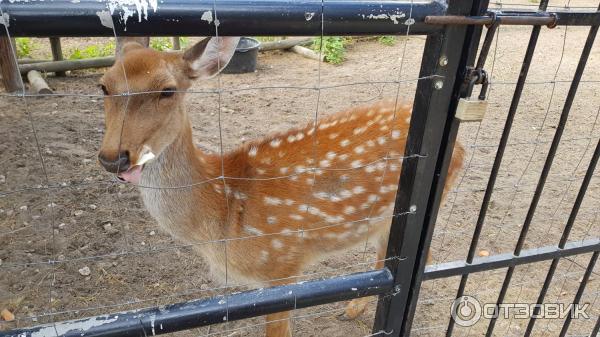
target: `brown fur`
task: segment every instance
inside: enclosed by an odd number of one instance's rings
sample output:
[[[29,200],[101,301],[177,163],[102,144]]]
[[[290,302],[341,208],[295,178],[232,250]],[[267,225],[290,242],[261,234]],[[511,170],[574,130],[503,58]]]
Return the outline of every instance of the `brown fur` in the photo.
[[[377,267],[382,267],[391,216],[410,119],[411,106],[403,103],[396,107],[389,101],[342,111],[305,126],[252,141],[222,157],[205,153],[193,145],[190,123],[183,102],[183,92],[168,98],[160,98],[160,93],[105,98],[106,132],[101,151],[106,158],[115,158],[120,150],[129,151],[131,162],[135,163],[143,146],[149,146],[159,158],[143,167],[141,194],[149,211],[163,228],[181,240],[193,243],[229,239],[224,242],[197,245],[197,251],[207,259],[216,278],[223,278],[227,264],[227,281],[264,282],[275,285],[293,281],[287,278],[300,274],[307,265],[326,256],[364,243],[367,238],[377,243],[378,259]],[[177,54],[162,53],[143,48],[124,48],[123,57],[105,75],[102,82],[111,94],[127,93],[127,83],[134,92],[154,91],[169,87],[185,90],[190,87],[190,59]],[[267,316],[267,336],[289,336],[289,312]],[[447,179],[446,190],[454,181],[463,161],[464,149],[457,143]],[[346,312],[345,318],[354,318],[364,310],[366,299],[351,301]],[[157,189],[171,186],[188,186],[183,188]],[[222,168],[226,178],[221,180]]]

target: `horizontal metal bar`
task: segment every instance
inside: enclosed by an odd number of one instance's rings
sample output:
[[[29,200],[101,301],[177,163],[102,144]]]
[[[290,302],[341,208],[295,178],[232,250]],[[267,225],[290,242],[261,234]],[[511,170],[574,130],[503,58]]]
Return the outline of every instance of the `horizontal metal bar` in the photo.
[[[564,249],[561,249],[556,246],[549,246],[520,251],[520,255],[516,256],[511,253],[500,254],[482,258],[475,258],[471,264],[462,261],[455,261],[429,266],[425,269],[424,279],[429,280],[462,275],[479,272],[544,261],[559,258],[592,252],[600,251],[600,239],[595,239],[572,242],[565,245]]]
[[[580,26],[591,26],[600,24],[600,12],[576,12],[572,11],[564,12],[540,12],[518,11],[490,11],[502,25],[540,25],[554,27],[559,25]],[[486,16],[429,16],[425,18],[425,23],[433,25],[491,25],[495,19],[491,14]]]
[[[37,1],[4,1],[0,3],[3,14],[0,21],[8,24],[9,33],[13,36],[56,37],[114,36],[112,25],[119,36],[214,36],[216,24],[220,35],[241,36],[271,35],[280,36],[319,36],[323,28],[323,35],[405,34],[410,25],[410,34],[428,34],[442,28],[424,24],[425,17],[429,15],[444,15],[447,7],[444,1],[432,1],[428,3],[418,3],[391,1],[354,1],[350,0],[330,1],[313,0],[303,1],[279,0],[236,0],[215,2],[211,0],[166,0],[158,2],[157,8],[152,7],[152,2],[140,13],[135,5],[129,5],[125,2],[82,0],[76,2],[69,0],[56,0],[51,2]],[[323,25],[320,19],[323,12]]]
[[[203,326],[248,318],[267,314],[367,296],[385,294],[393,289],[393,277],[388,268],[378,270],[358,273],[326,279],[312,281],[249,291],[223,296],[180,303],[154,308],[104,315],[28,328],[0,332],[0,337],[34,337],[38,336],[75,337],[85,336],[90,337],[145,336],[169,333]]]

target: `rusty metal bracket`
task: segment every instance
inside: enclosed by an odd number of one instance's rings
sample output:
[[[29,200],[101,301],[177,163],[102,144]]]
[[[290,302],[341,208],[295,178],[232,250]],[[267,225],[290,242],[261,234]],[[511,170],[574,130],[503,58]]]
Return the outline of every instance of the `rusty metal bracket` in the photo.
[[[557,27],[558,19],[557,13],[537,12],[507,12],[495,11],[483,16],[428,16],[424,19],[426,24],[437,25],[484,25],[489,26],[499,21],[502,25],[535,25],[546,26],[549,28]]]

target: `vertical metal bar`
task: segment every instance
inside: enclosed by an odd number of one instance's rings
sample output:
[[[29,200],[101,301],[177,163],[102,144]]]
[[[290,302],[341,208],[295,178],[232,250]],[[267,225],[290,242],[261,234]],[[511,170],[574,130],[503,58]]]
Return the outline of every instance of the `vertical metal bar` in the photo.
[[[458,61],[458,67],[451,100],[448,106],[449,112],[444,133],[434,176],[433,185],[426,210],[423,228],[425,228],[423,245],[419,248],[420,252],[425,252],[429,248],[441,201],[449,166],[451,161],[455,143],[461,121],[453,117],[460,98],[469,94],[464,90],[469,87],[464,85],[465,81],[467,65],[471,66],[475,63],[483,26],[467,26],[462,52]],[[409,334],[417,306],[426,263],[425,259],[417,260],[418,264],[415,268],[413,279],[409,289],[409,296],[407,300],[405,319],[404,325],[401,332],[403,336]],[[480,15],[487,11],[489,0],[477,0],[472,3],[470,15]]]
[[[13,49],[11,45],[11,39],[7,36],[1,36],[6,32],[0,32],[0,72],[2,76],[2,83],[7,92],[17,92],[23,90],[21,83],[19,70],[16,65],[16,56],[13,52]],[[4,26],[0,26],[0,30],[4,30]]]
[[[564,248],[569,236],[580,207],[596,167],[600,154],[600,139],[597,144],[584,178],[565,227],[562,234],[558,247],[562,250]],[[560,258],[554,258],[552,262],[541,290],[536,303],[540,304],[543,303]],[[534,312],[529,321],[525,332],[524,337],[529,337],[533,329],[536,319],[540,312],[540,307],[535,305]]]
[[[559,123],[557,127],[543,168],[531,203],[523,225],[513,255],[519,255],[524,243],[532,220],[549,172],[564,130],[578,87],[597,34],[598,26],[594,26],[590,30],[585,44],[582,53],[564,104]],[[496,302],[496,306],[503,302],[505,296],[513,275],[515,266],[508,268],[499,296]],[[497,320],[497,315],[491,319],[486,333],[486,337],[491,337]]]
[[[63,57],[61,45],[60,38],[56,37],[52,37],[48,39],[50,40],[50,42],[53,59],[55,61],[59,61],[63,60]],[[62,71],[60,71],[55,73],[55,75],[60,77],[66,75],[66,72]]]
[[[478,217],[466,260],[467,263],[472,263],[474,258],[485,219],[500,167],[519,103],[534,53],[541,28],[540,26],[534,26],[532,30],[526,53],[524,59],[507,116],[504,127],[490,175]],[[461,297],[464,293],[469,275],[465,273],[461,278],[459,286],[457,291],[456,298]],[[454,328],[454,320],[450,319],[447,330],[446,336],[451,336]]]
[[[409,334],[425,262],[425,250],[431,237],[436,209],[430,210],[432,201],[435,196],[434,191],[441,193],[437,186],[444,183],[444,175],[440,177],[437,173],[440,168],[440,155],[445,152],[445,145],[453,145],[453,138],[448,142],[447,138],[453,117],[450,107],[456,84],[456,79],[464,76],[463,69],[459,68],[460,62],[464,60],[462,46],[465,42],[467,31],[472,29],[465,26],[449,26],[442,32],[428,36],[425,48],[419,77],[439,75],[428,79],[419,81],[417,89],[405,153],[406,157],[413,157],[403,162],[399,190],[396,200],[394,214],[416,209],[416,213],[409,216],[395,217],[392,222],[387,252],[386,266],[393,272],[396,286],[394,296],[379,297],[373,332],[385,331],[385,335],[398,336],[405,336]],[[473,1],[452,1],[447,12],[465,15],[470,13]],[[427,158],[414,158],[414,155],[423,155]],[[440,62],[443,58],[449,62]]]
[[[600,252],[596,251],[593,254],[587,267],[582,280],[579,287],[572,304],[571,310],[571,314],[567,316],[564,323],[560,333],[558,337],[564,337],[566,334],[570,325],[571,321],[573,317],[574,306],[579,304],[584,291],[590,276],[594,268],[595,264],[598,259]]]
[[[599,316],[593,329],[591,335],[590,333],[590,337],[597,337],[599,335],[600,327],[600,316]]]

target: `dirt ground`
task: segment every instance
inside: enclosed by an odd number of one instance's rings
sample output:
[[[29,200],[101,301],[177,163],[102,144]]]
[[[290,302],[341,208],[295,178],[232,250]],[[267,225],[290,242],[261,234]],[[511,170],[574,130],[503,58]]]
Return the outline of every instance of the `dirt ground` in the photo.
[[[98,166],[95,159],[103,133],[102,101],[97,84],[101,72],[76,72],[64,78],[48,77],[49,85],[60,95],[40,98],[0,96],[0,309],[9,308],[16,316],[16,322],[0,322],[0,330],[99,314],[165,304],[255,287],[218,288],[207,275],[207,265],[189,249],[162,232],[145,211],[135,188],[114,182],[113,178]],[[260,53],[257,73],[221,76],[221,87],[227,89],[220,99],[223,147],[229,150],[252,138],[287,128],[339,110],[397,95],[409,100],[414,96],[425,37],[400,38],[395,46],[385,46],[375,41],[360,41],[348,47],[347,60],[339,66],[318,63],[287,52]],[[579,27],[543,29],[514,123],[478,247],[480,255],[512,252],[545,160],[588,29]],[[463,123],[458,137],[467,150],[465,167],[439,213],[432,244],[434,264],[465,259],[528,39],[530,28],[502,26],[485,68],[492,74],[488,113],[482,123]],[[557,244],[600,133],[600,43],[595,44],[526,241],[525,249]],[[294,336],[361,336],[370,335],[376,299],[363,316],[353,321],[337,321],[344,302],[294,311]],[[424,282],[413,328],[414,336],[444,336],[459,278]],[[218,95],[205,91],[219,87],[217,80],[195,84],[187,99],[197,145],[213,151],[219,151]],[[561,260],[546,301],[569,303],[575,295],[590,254]],[[599,238],[600,180],[595,173],[572,230],[571,241]],[[539,263],[516,268],[506,302],[534,303],[550,263]],[[375,251],[357,249],[310,267],[304,279],[368,270]],[[581,300],[590,304],[589,319],[574,320],[567,335],[588,335],[600,313],[600,267],[596,266]],[[262,317],[174,334],[184,336],[220,335],[260,336],[264,328]],[[495,301],[506,271],[498,270],[471,275],[465,292],[485,302]],[[497,336],[519,336],[528,320],[499,319],[495,332]],[[539,320],[534,331],[534,336],[556,336],[562,325],[562,320]],[[470,328],[456,327],[456,335],[483,335],[488,321],[482,321]],[[67,39],[66,44],[98,43],[101,39]],[[380,82],[393,81],[401,79],[400,85]]]

